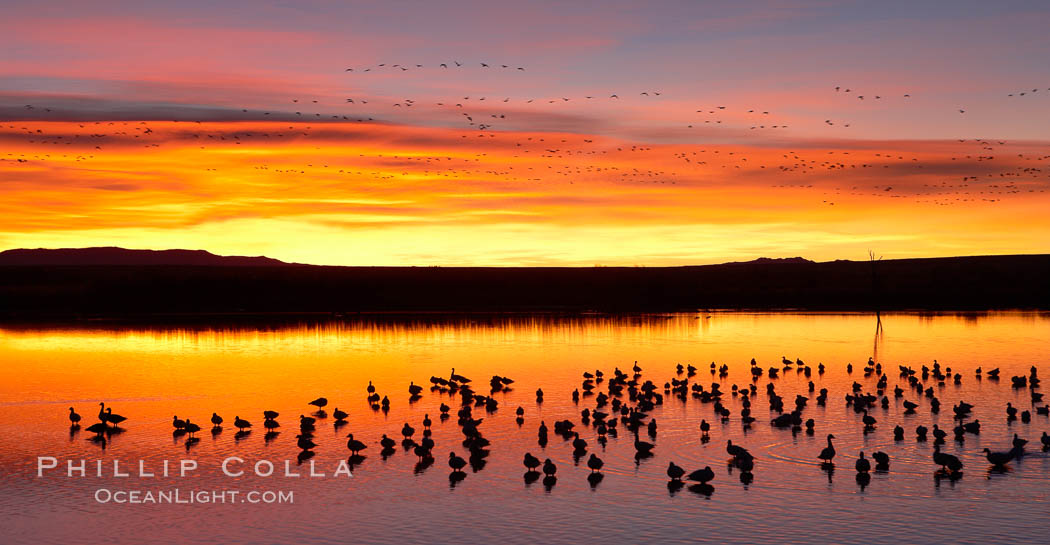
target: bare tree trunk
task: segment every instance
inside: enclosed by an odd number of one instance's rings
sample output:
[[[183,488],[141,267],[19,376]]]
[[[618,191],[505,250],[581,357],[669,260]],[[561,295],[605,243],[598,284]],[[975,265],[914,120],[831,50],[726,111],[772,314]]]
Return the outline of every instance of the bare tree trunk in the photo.
[[[879,282],[877,264],[883,257],[876,257],[874,250],[869,250],[869,261],[871,265],[872,299],[876,317],[876,327],[873,345],[873,353],[872,358],[878,363],[878,349],[881,339],[882,334],[881,313],[881,308],[879,298]]]

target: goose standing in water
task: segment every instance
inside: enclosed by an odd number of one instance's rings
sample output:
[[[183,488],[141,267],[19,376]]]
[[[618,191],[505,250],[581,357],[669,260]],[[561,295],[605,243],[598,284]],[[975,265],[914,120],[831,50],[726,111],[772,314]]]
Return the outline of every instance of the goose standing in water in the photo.
[[[834,435],[828,433],[827,440],[827,445],[820,453],[818,457],[823,463],[827,464],[831,464],[836,452],[832,442]]]
[[[877,451],[872,454],[872,456],[876,462],[876,470],[883,471],[887,471],[889,468],[889,464],[890,458],[885,452]]]
[[[1044,450],[1049,449],[1050,449],[1050,434],[1049,436],[1045,430],[1042,434],[1041,438],[1041,442],[1043,446]]]
[[[604,461],[592,453],[589,458],[587,462],[588,469],[589,467],[592,473],[599,472],[604,465]]]
[[[184,422],[184,430],[189,434],[190,438],[194,438],[193,434],[197,432],[201,429],[199,425],[193,423],[187,418]]]
[[[367,445],[360,441],[355,439],[353,433],[347,435],[348,438],[347,447],[350,451],[352,455],[356,455],[362,450],[366,449]]]
[[[471,379],[461,375],[455,374],[455,368],[452,368],[450,375],[450,381],[457,382],[465,384],[471,382]]]
[[[333,416],[337,422],[344,422],[348,418],[349,414],[343,411],[336,407],[333,412]]]
[[[320,397],[308,403],[308,404],[313,405],[321,409],[328,404],[328,400],[324,397]]]
[[[961,461],[957,457],[940,451],[940,445],[935,445],[935,449],[933,455],[933,460],[935,464],[940,465],[945,473],[957,473],[962,469],[963,465]]]
[[[587,447],[587,442],[579,437],[579,432],[575,432],[572,444],[576,453],[582,453],[586,451]]]
[[[112,408],[106,408],[106,421],[110,423],[113,427],[117,427],[117,425],[128,419],[121,415],[112,412]]]
[[[221,427],[222,422],[223,424],[223,419],[221,416],[217,415],[214,411],[211,417],[211,422],[215,428]]]
[[[185,421],[178,418],[175,414],[172,421],[173,428],[176,430],[184,430],[186,426]]]
[[[747,449],[733,444],[732,440],[728,440],[726,449],[727,453],[735,459],[742,457],[751,457],[751,455]]]
[[[685,469],[677,465],[673,462],[669,462],[669,465],[666,471],[667,476],[673,481],[681,481],[681,479],[685,473]]]
[[[866,459],[863,451],[861,451],[858,459],[855,464],[855,468],[858,473],[868,473],[871,468],[870,460]]]
[[[715,475],[713,471],[709,466],[705,466],[705,468],[689,473],[688,480],[697,481],[702,484],[706,484],[715,478]]]
[[[453,472],[458,473],[462,473],[462,469],[467,465],[467,461],[461,457],[457,456],[454,452],[450,452],[448,461],[449,467],[453,469]]]
[[[993,452],[988,448],[984,448],[983,451],[987,460],[995,466],[998,467],[1002,467],[1014,458],[1013,452]]]
[[[651,443],[640,441],[636,430],[634,444],[636,451],[636,456],[647,456],[651,454],[653,449],[655,445]]]
[[[68,418],[72,426],[78,426],[81,419],[80,415],[76,413],[73,407],[69,407],[69,413]]]
[[[234,424],[239,430],[243,432],[247,428],[251,428],[252,424],[248,421],[243,419],[240,419],[239,416],[235,416]]]
[[[550,477],[554,476],[557,470],[556,466],[548,457],[543,464],[543,472],[545,476]]]
[[[530,453],[524,453],[523,464],[529,472],[535,472],[536,470],[542,463],[541,461]]]

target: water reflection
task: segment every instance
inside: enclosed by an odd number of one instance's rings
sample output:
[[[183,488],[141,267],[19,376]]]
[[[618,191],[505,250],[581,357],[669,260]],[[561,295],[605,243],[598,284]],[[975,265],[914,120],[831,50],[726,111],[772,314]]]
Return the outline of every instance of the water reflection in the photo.
[[[987,461],[982,449],[1008,450],[1016,438],[1034,441],[1050,428],[1048,410],[1010,377],[1025,376],[1044,359],[1050,319],[1046,313],[911,314],[710,313],[588,317],[551,315],[382,317],[272,324],[159,327],[122,324],[60,327],[4,326],[0,338],[0,436],[20,438],[0,444],[0,511],[17,526],[8,542],[136,542],[149,535],[161,541],[325,542],[347,534],[365,542],[433,542],[471,528],[472,539],[494,540],[513,535],[542,535],[547,542],[650,540],[673,541],[717,525],[721,542],[811,542],[813,526],[866,542],[908,539],[902,529],[927,524],[923,513],[938,512],[942,523],[929,528],[930,541],[996,540],[1004,527],[1016,529],[1016,543],[1038,534],[1050,456],[1036,448],[998,468]],[[192,484],[212,488],[286,488],[298,492],[295,505],[121,509],[91,502],[92,492],[113,479],[34,478],[33,463],[39,452],[72,459],[199,459],[203,470]],[[351,479],[223,478],[215,467],[229,456],[303,468],[349,466]],[[619,418],[617,399],[607,388],[617,367],[630,377],[635,367],[664,403],[652,406],[648,419]],[[117,427],[91,428],[99,401],[128,418]],[[945,380],[918,372],[919,392],[896,369],[932,366],[935,358],[945,370]],[[860,505],[872,519],[895,520],[898,526],[869,529],[846,527]],[[708,482],[669,480],[668,463],[681,464],[683,476],[709,466],[716,476]],[[473,378],[474,402],[440,383],[453,373]],[[865,412],[846,402],[855,382],[869,393],[883,390]],[[174,413],[194,423],[211,422],[207,435],[172,429]],[[852,468],[861,451],[871,453],[875,470],[854,475]],[[825,468],[817,458],[831,433],[837,453]],[[618,525],[588,525],[587,534],[573,534],[574,521],[617,520]],[[68,418],[70,405],[89,415],[78,428]],[[935,453],[955,456],[963,467],[935,463]],[[186,486],[186,481],[160,478],[146,487]],[[300,520],[310,520],[315,539],[295,531]],[[955,420],[962,401],[974,405],[965,419]],[[727,446],[743,446],[751,457],[728,452]],[[875,455],[892,456],[892,473]],[[768,423],[784,414],[782,429]],[[980,421],[979,435],[965,430]],[[800,523],[799,508],[812,514]]]

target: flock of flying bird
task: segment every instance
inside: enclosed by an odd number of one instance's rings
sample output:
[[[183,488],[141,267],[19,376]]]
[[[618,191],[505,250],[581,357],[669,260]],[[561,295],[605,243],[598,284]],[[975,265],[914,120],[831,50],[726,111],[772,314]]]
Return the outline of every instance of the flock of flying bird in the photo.
[[[813,188],[813,176],[837,180],[842,171],[869,172],[866,182],[822,184],[822,204],[832,206],[846,195],[903,198],[934,205],[952,205],[967,202],[998,202],[1006,196],[1046,191],[1048,153],[1006,153],[1006,140],[960,139],[961,151],[950,154],[950,161],[970,164],[971,172],[960,175],[952,164],[939,182],[905,183],[906,178],[939,174],[926,170],[928,158],[912,152],[843,150],[818,153],[789,151],[779,157],[753,157],[742,148],[705,145],[689,151],[675,151],[668,157],[655,156],[660,147],[609,142],[555,132],[545,136],[526,136],[527,125],[514,125],[515,120],[534,114],[506,103],[566,104],[600,99],[619,100],[618,92],[575,97],[517,98],[468,95],[429,104],[410,98],[378,103],[375,97],[351,97],[333,105],[331,98],[290,99],[296,111],[229,110],[227,121],[272,121],[290,124],[278,127],[210,128],[210,123],[199,119],[190,126],[144,121],[83,121],[75,128],[8,124],[0,129],[43,149],[38,152],[8,152],[0,157],[0,166],[36,168],[49,162],[90,163],[111,146],[141,145],[146,148],[192,144],[202,149],[267,142],[296,142],[314,137],[331,138],[331,124],[367,123],[372,126],[398,122],[394,110],[426,109],[452,110],[465,128],[478,131],[470,143],[481,150],[467,158],[452,148],[442,151],[406,149],[404,153],[357,155],[363,164],[355,167],[353,158],[324,159],[340,164],[273,164],[268,161],[251,165],[252,169],[283,176],[339,175],[388,183],[404,175],[421,174],[429,178],[470,181],[480,178],[527,184],[587,183],[596,179],[633,184],[687,185],[710,175],[724,176],[731,172],[772,174],[773,188]],[[688,128],[709,125],[755,130],[789,128],[785,121],[772,120],[769,109],[712,105],[686,113],[701,118],[685,124]],[[463,69],[525,71],[525,67],[494,63],[464,63],[453,61],[436,65],[436,71]],[[395,73],[424,68],[421,64],[383,64],[345,69],[346,74],[387,71]],[[37,120],[62,120],[63,114],[56,108],[27,104],[24,109]],[[861,100],[885,101],[890,95],[861,92],[839,85],[834,92],[854,96]],[[49,146],[75,146],[86,148],[76,153],[47,152]],[[663,91],[643,90],[634,96],[647,100],[664,98]],[[823,125],[848,127],[852,124],[825,118]],[[651,159],[660,167],[639,167],[635,161]],[[342,113],[334,110],[350,107],[358,113]],[[534,163],[520,164],[520,157],[536,159]],[[318,111],[306,111],[298,105],[311,106]],[[324,123],[320,126],[303,123],[307,120]],[[508,161],[501,161],[501,153],[509,153]],[[1016,94],[1031,96],[1037,89]],[[213,172],[218,167],[202,166]]]
[[[697,367],[677,365],[675,377],[659,386],[651,380],[644,380],[637,361],[628,373],[616,368],[608,378],[601,370],[584,373],[581,386],[572,393],[572,403],[593,402],[593,407],[583,408],[579,423],[569,419],[555,421],[550,428],[542,421],[537,430],[538,447],[546,449],[552,432],[571,445],[574,461],[587,456],[588,481],[594,488],[604,477],[605,461],[592,452],[583,434],[589,434],[604,450],[610,439],[618,438],[621,427],[629,434],[636,464],[655,454],[658,424],[649,414],[671,396],[684,402],[691,398],[712,408],[712,420],[726,426],[734,416],[722,401],[726,395],[718,381],[706,386],[696,379]],[[440,403],[438,421],[443,424],[454,415],[463,437],[461,444],[467,452],[466,459],[451,449],[447,458],[452,486],[466,477],[465,467],[482,470],[491,444],[481,431],[485,418],[476,417],[474,407],[493,417],[500,407],[495,394],[511,392],[512,379],[495,374],[489,381],[487,395],[475,390],[470,379],[453,371],[448,378],[431,376],[429,392],[448,396],[450,404]],[[920,404],[903,398],[908,390],[925,399],[926,411],[939,414],[941,405],[935,386],[961,383],[963,375],[934,361],[932,367],[899,366],[899,382],[891,389],[881,364],[869,359],[862,372],[866,380],[875,379],[874,394],[870,385],[855,381],[844,397],[845,404],[860,416],[864,434],[876,432],[878,421],[871,413],[878,407],[889,409],[891,396],[901,402],[905,415],[915,414]],[[815,398],[800,394],[787,401],[777,391],[776,378],[791,371],[809,378],[814,370],[799,359],[792,361],[785,357],[781,365],[764,368],[751,359],[750,382],[740,386],[733,384],[728,395],[741,400],[737,421],[747,430],[757,422],[751,406],[759,400],[759,379],[769,376],[764,391],[771,417],[770,426],[814,435],[817,421],[804,415],[812,399],[818,407],[827,405],[829,392],[808,380],[808,393],[817,392]],[[957,425],[952,430],[918,425],[914,431],[915,440],[925,442],[933,435],[935,476],[955,480],[962,476],[963,463],[958,457],[940,450],[950,436],[962,447],[968,434],[980,434],[983,424],[971,416],[974,405],[961,401],[951,408]],[[417,457],[416,473],[434,464],[436,444],[431,433],[435,422],[426,413],[419,430],[406,421],[400,430],[400,446]],[[300,414],[296,438],[300,463],[313,456],[318,445],[312,439],[320,419],[327,418],[328,399],[321,397],[309,402],[316,410],[311,416]],[[710,496],[715,472],[709,465],[691,472],[671,461],[666,470],[672,494],[685,485],[683,480],[696,481],[690,490]],[[548,490],[556,484],[557,465],[525,451],[522,460],[526,485],[542,478]],[[1028,374],[1010,377],[1013,389],[1028,392],[1035,414],[1050,417],[1050,405],[1044,404],[1036,366]],[[99,403],[98,422],[87,428],[103,446],[109,437],[123,431],[126,418]],[[872,471],[889,471],[890,455],[879,450],[868,457],[861,450],[854,464],[861,489],[870,482]],[[757,456],[729,439],[726,446],[730,466],[739,469],[741,483],[751,483]],[[1010,461],[1024,456],[1027,440],[1015,433],[1009,449],[1001,451],[982,450],[993,469],[1002,470]],[[174,437],[187,436],[186,449],[199,441],[200,424],[173,416]],[[351,433],[346,436],[350,467],[364,462],[362,452],[371,446]],[[838,453],[829,432],[826,445],[815,457],[830,476]],[[389,411],[391,401],[368,382],[367,402],[374,411]],[[278,412],[270,410],[262,412],[267,443],[278,436]],[[1008,423],[1018,420],[1030,423],[1033,413],[1007,403],[1005,413]],[[384,433],[378,441],[383,459],[395,454],[398,441]],[[238,440],[250,435],[253,423],[237,415],[234,419]],[[979,366],[974,373],[977,380],[999,381],[999,368],[983,371]],[[336,431],[348,424],[349,413],[336,407],[332,414]],[[702,444],[710,441],[711,423],[702,419],[698,430]],[[711,363],[712,381],[727,378],[729,368]],[[416,402],[425,394],[422,386],[409,383],[409,402]],[[220,435],[224,419],[214,412],[210,419],[213,435]],[[81,416],[70,406],[68,416],[73,430],[79,430]],[[908,432],[899,424],[893,428],[894,442],[904,441]],[[526,408],[519,406],[514,413],[519,428],[524,424]],[[1044,450],[1050,450],[1050,436],[1044,431],[1040,439]],[[537,404],[543,404],[544,392],[539,388],[535,393]],[[815,371],[822,376],[826,367],[819,363]],[[847,364],[846,372],[852,375],[854,366]],[[643,429],[650,440],[642,440]]]

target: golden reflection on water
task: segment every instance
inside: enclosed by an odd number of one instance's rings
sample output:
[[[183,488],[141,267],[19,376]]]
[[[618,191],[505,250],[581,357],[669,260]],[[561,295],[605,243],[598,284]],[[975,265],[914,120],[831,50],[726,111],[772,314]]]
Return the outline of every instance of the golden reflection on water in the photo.
[[[538,534],[551,543],[579,543],[581,534],[610,543],[631,536],[664,542],[702,534],[717,524],[720,539],[738,543],[811,541],[817,526],[857,544],[902,540],[933,511],[942,523],[927,529],[931,542],[993,541],[1005,526],[1029,536],[1045,512],[1050,456],[1035,451],[1005,476],[986,470],[981,447],[1002,448],[1016,432],[1035,442],[1049,424],[1045,415],[1026,423],[1005,423],[1005,402],[1031,409],[1027,390],[1011,388],[1009,378],[1044,362],[1050,331],[1050,313],[887,314],[879,322],[870,314],[712,312],[699,314],[573,317],[549,315],[360,317],[351,320],[186,326],[93,324],[70,327],[3,326],[0,334],[0,514],[15,521],[11,542],[136,543],[149,536],[171,543],[252,542],[330,542],[339,538],[381,543],[449,541],[466,527],[491,541]],[[538,422],[568,418],[580,423],[580,409],[593,406],[593,398],[570,401],[584,370],[643,367],[643,377],[659,384],[675,376],[676,362],[701,368],[693,383],[750,384],[750,358],[778,368],[783,357],[828,365],[826,375],[785,372],[771,382],[785,399],[808,394],[808,380],[830,391],[828,406],[805,409],[816,420],[819,433],[810,435],[771,428],[763,378],[759,379],[754,429],[744,430],[739,423],[740,397],[724,399],[733,416],[726,424],[716,422],[710,404],[670,399],[651,413],[660,423],[655,458],[638,464],[627,432],[600,448],[591,428],[582,433],[605,461],[605,479],[595,488],[588,486],[586,465],[570,457],[571,445],[557,437],[543,450],[535,442]],[[347,457],[346,432],[371,445],[351,481],[229,479],[202,473],[193,487],[283,487],[299,493],[295,506],[206,508],[161,506],[126,510],[88,500],[98,486],[115,486],[114,479],[34,479],[33,461],[41,453],[72,459],[164,460],[189,456],[211,466],[228,456],[295,462],[297,416],[314,410],[306,402],[322,395],[351,415],[345,428],[323,419],[315,436],[318,463],[329,468]],[[462,433],[453,420],[434,423],[438,462],[430,469],[417,470],[416,456],[401,449],[388,459],[378,456],[378,438],[436,413],[439,403],[459,401],[428,389],[415,404],[407,400],[410,381],[428,388],[430,375],[447,376],[453,367],[483,390],[493,373],[514,378],[513,390],[496,394],[501,408],[492,414],[476,409],[493,449],[486,466],[452,487],[444,461],[449,450],[461,452]],[[963,374],[962,383],[935,386],[944,406],[941,415],[930,415],[920,394],[909,389],[904,398],[921,402],[925,410],[906,416],[898,398],[876,411],[879,429],[867,434],[841,398],[855,380],[871,391],[877,377],[864,377],[860,366],[877,352],[893,388],[898,363],[918,368],[935,360]],[[958,485],[932,480],[931,445],[911,438],[916,424],[954,426],[950,406],[962,399],[976,404],[974,415],[987,424],[981,434],[945,448],[965,459],[966,475]],[[74,406],[90,425],[102,399],[130,420],[104,447],[68,429],[67,406]],[[664,471],[670,460],[692,469],[710,465],[717,473],[714,498],[668,493]],[[559,484],[551,491],[522,484],[521,455],[528,450],[559,464]],[[867,490],[859,491],[850,470],[858,450],[890,452],[891,473],[875,476]],[[748,446],[758,459],[754,483],[744,485],[725,468],[725,440]],[[280,411],[281,436],[267,441],[261,430],[239,439],[230,424],[236,414],[260,424],[263,409]],[[843,459],[833,479],[813,463],[828,431],[834,431]],[[176,414],[204,425],[201,441],[193,446],[172,435],[171,418]],[[391,399],[391,412],[372,411],[363,398],[369,381]],[[899,520],[897,527],[851,525],[859,508],[875,520]],[[1001,367],[1003,381],[975,380],[973,368]],[[207,433],[207,419],[216,410],[229,423],[220,434]],[[714,421],[711,443],[701,442],[697,429],[702,418]],[[909,440],[894,442],[891,429],[897,422],[909,428]],[[730,366],[725,379],[706,372],[711,361]],[[137,485],[158,487],[187,486],[185,481],[170,479]],[[786,505],[821,505],[802,518]],[[517,405],[526,410],[523,425],[513,419]],[[547,393],[543,404],[534,400],[537,387]],[[624,523],[594,526],[595,519]],[[989,501],[1004,506],[986,511]],[[310,520],[309,536],[299,531]]]
[[[478,377],[498,372],[522,378],[559,377],[566,365],[573,368],[566,376],[576,377],[580,369],[611,365],[628,366],[637,358],[667,368],[678,362],[705,365],[712,361],[738,368],[754,357],[761,363],[778,363],[782,356],[829,364],[861,363],[874,354],[887,364],[940,362],[972,365],[1007,363],[1017,355],[1042,345],[1050,336],[1050,315],[1044,313],[889,314],[882,317],[880,331],[872,314],[808,314],[715,312],[700,314],[574,317],[544,316],[437,316],[402,319],[368,318],[349,321],[288,324],[274,327],[232,326],[162,327],[116,326],[42,328],[9,326],[0,328],[0,355],[7,364],[0,369],[0,403],[86,398],[230,395],[230,389],[257,393],[297,386],[308,392],[340,379],[342,387],[355,391],[369,381],[400,390],[403,380],[425,381],[432,374],[445,376],[451,366]],[[587,351],[584,361],[573,356],[579,350]]]

